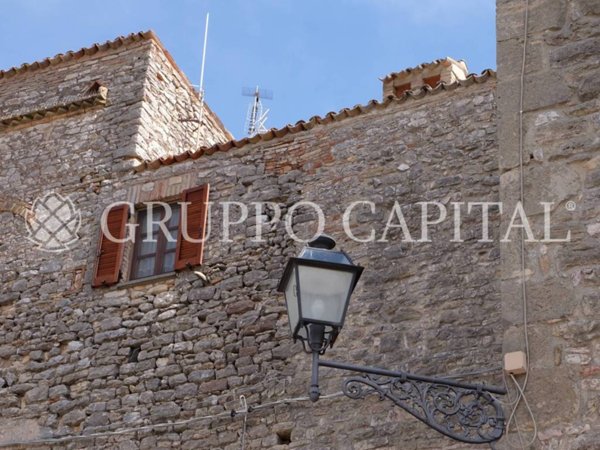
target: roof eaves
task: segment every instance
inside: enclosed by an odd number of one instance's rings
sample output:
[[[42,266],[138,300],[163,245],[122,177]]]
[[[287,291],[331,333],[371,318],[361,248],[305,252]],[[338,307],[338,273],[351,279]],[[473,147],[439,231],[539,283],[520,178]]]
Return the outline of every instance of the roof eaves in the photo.
[[[60,53],[52,57],[48,57],[31,63],[27,63],[4,70],[0,70],[0,80],[9,78],[20,74],[45,68],[49,66],[58,64],[87,56],[93,55],[97,53],[114,49],[136,42],[153,39],[162,47],[156,35],[151,30],[129,34],[126,36],[120,36],[112,40],[101,43],[92,44],[91,46],[82,48],[76,51],[68,51],[65,53]]]
[[[176,156],[143,162],[134,169],[139,172],[150,169],[156,169],[164,165],[168,165],[189,159],[196,159],[205,155],[211,155],[218,151],[227,151],[234,148],[240,148],[249,144],[283,137],[289,134],[293,134],[310,129],[317,125],[324,125],[342,120],[349,117],[354,117],[371,111],[375,109],[383,109],[392,104],[403,103],[410,100],[417,100],[446,91],[451,91],[461,87],[466,87],[486,82],[491,78],[496,79],[496,72],[491,69],[486,69],[480,75],[470,74],[463,80],[458,80],[452,83],[439,83],[433,88],[427,85],[413,90],[407,91],[398,97],[390,96],[382,101],[372,100],[365,105],[357,105],[351,108],[344,108],[337,112],[329,112],[324,117],[314,116],[307,121],[300,120],[293,125],[289,124],[279,129],[272,129],[260,134],[206,147],[202,147],[195,151],[188,151]]]
[[[156,34],[152,30],[148,30],[130,34],[126,36],[121,36],[103,43],[95,43],[88,47],[82,48],[76,51],[69,51],[31,63],[27,63],[4,70],[0,70],[0,81],[4,79],[8,79],[14,76],[46,68],[47,67],[93,55],[97,53],[112,50],[138,42],[145,40],[153,41],[165,56],[174,69],[181,77],[188,90],[199,99],[199,93],[195,90],[187,77],[179,67],[171,55],[162,43]],[[209,106],[205,103],[204,108],[214,122],[226,135],[229,139],[233,139],[232,135],[225,127],[218,116],[213,112]]]
[[[388,81],[396,78],[403,75],[409,74],[413,72],[424,71],[422,70],[433,68],[440,65],[446,66],[446,67],[452,64],[465,63],[461,60],[457,61],[450,57],[444,57],[446,58],[437,59],[433,61],[429,62],[425,62],[418,65],[414,67],[404,69],[400,71],[390,73],[380,79],[380,81]]]
[[[107,101],[107,96],[108,88],[99,85],[99,89],[82,97],[73,98],[68,101],[46,106],[45,108],[32,111],[26,111],[10,116],[4,117],[0,117],[0,132],[13,127],[32,122],[35,122],[47,118],[54,117],[96,106],[105,106]]]

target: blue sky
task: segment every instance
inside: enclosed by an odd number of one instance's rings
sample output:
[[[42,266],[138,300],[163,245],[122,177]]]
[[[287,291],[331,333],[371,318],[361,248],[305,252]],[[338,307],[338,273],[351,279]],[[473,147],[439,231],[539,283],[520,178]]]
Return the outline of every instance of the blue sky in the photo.
[[[0,68],[4,69],[141,30],[153,29],[193,83],[199,83],[205,13],[211,12],[205,79],[206,100],[235,137],[242,137],[249,98],[241,96],[242,87],[259,85],[273,91],[274,99],[264,104],[271,109],[267,127],[277,127],[381,97],[381,84],[378,78],[388,73],[446,56],[466,60],[471,72],[480,72],[486,68],[495,68],[495,0],[144,0],[0,0]]]

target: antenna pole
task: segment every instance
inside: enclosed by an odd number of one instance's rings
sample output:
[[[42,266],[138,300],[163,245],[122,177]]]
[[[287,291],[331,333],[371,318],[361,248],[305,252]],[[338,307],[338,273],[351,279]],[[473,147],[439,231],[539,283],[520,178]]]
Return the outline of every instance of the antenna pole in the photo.
[[[199,90],[200,104],[200,108],[198,122],[198,127],[196,137],[195,147],[197,148],[201,132],[202,123],[204,110],[204,100],[205,96],[204,85],[204,76],[206,56],[207,43],[209,22],[209,14],[207,12],[205,22],[205,29],[203,46],[202,59],[200,79]],[[196,151],[196,148],[192,149]]]
[[[201,96],[201,100],[203,100],[204,95],[204,76],[206,56],[207,42],[208,35],[209,19],[209,14],[207,12],[205,22],[205,29],[203,46],[202,59],[200,79],[200,83],[199,87]]]
[[[249,136],[253,136],[256,134],[266,132],[265,124],[269,110],[268,109],[264,110],[261,99],[273,99],[272,92],[260,89],[258,85],[254,88],[242,88],[242,95],[252,97],[252,100],[248,108],[246,119],[245,130]]]
[[[253,135],[257,131],[256,129],[256,125],[258,113],[258,111],[260,104],[260,98],[259,89],[257,85],[255,92],[254,99],[254,101],[251,116],[250,124],[248,132],[249,135]]]

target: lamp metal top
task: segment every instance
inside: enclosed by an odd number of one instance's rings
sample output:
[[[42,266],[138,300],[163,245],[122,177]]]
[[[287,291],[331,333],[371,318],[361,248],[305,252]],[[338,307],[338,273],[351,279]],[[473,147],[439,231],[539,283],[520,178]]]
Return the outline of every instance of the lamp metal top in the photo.
[[[314,248],[318,248],[322,249],[331,250],[336,247],[336,241],[331,237],[325,234],[323,234],[308,242],[308,247]]]

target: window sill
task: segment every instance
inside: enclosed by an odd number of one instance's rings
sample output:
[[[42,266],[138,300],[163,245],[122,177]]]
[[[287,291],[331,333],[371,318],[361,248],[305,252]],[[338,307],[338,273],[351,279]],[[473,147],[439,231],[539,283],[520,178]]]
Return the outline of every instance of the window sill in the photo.
[[[177,272],[173,271],[172,272],[168,272],[161,274],[155,275],[148,277],[131,280],[123,282],[118,284],[118,287],[123,288],[131,287],[140,285],[147,284],[166,279],[173,278],[177,275]]]

